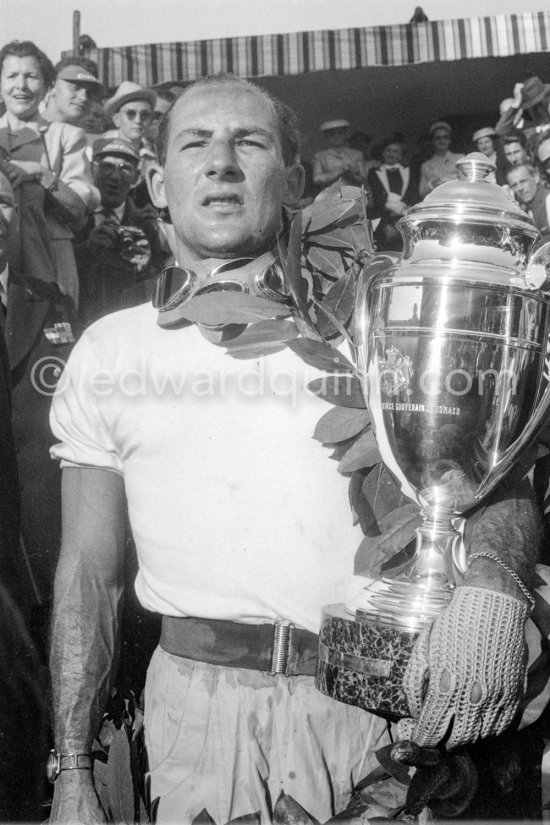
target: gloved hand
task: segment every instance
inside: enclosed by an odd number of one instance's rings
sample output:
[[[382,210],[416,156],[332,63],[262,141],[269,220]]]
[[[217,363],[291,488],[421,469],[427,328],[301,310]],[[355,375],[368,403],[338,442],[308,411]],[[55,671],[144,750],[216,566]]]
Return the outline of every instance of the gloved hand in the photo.
[[[459,586],[455,592],[449,605],[433,623],[422,631],[415,644],[404,677],[404,688],[414,724],[408,734],[419,745],[432,747],[444,741],[448,750],[472,742],[479,738],[498,735],[510,724],[516,712],[523,692],[527,659],[527,649],[524,636],[524,624],[528,614],[528,607],[516,598],[481,587]]]

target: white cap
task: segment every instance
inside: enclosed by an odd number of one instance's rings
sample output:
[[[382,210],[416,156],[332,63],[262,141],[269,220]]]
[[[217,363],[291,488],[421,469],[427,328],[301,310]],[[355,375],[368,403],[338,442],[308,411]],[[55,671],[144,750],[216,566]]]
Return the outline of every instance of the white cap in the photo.
[[[320,129],[321,132],[337,129],[347,128],[351,125],[347,120],[343,119],[336,119],[334,120],[326,121],[321,124]]]
[[[495,137],[496,133],[493,128],[489,127],[485,127],[478,130],[473,134],[472,139],[474,143],[480,139],[484,137]]]

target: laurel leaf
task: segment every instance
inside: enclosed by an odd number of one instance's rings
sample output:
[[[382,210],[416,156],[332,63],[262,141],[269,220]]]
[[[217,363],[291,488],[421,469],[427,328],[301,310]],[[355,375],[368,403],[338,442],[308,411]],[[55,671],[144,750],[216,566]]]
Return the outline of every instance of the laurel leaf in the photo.
[[[316,379],[308,384],[308,388],[311,393],[336,406],[352,407],[360,409],[366,409],[366,404],[359,380],[357,377],[348,373],[341,375],[329,375],[319,379]]]
[[[348,407],[335,407],[328,410],[317,423],[313,436],[317,440],[324,444],[337,444],[359,434],[369,423],[369,417],[368,412],[364,409],[359,409]]]
[[[297,338],[286,342],[286,345],[298,355],[304,362],[321,370],[332,373],[339,372],[353,373],[355,368],[351,362],[336,349],[320,341],[302,338]]]
[[[350,473],[363,468],[373,466],[382,460],[380,454],[373,432],[369,429],[360,436],[352,445],[341,460],[338,466],[338,471],[343,474]]]

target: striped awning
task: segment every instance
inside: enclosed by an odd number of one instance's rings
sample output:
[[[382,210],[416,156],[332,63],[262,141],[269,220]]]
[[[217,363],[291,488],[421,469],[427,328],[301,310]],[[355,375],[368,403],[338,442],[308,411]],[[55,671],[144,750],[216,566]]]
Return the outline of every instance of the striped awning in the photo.
[[[148,86],[171,81],[192,81],[209,74],[225,71],[249,78],[300,74],[319,71],[353,69],[378,66],[404,66],[423,63],[546,52],[550,50],[550,11],[377,27],[318,31],[107,48],[92,51],[89,56],[98,63],[100,79],[108,87],[116,86],[125,79]]]

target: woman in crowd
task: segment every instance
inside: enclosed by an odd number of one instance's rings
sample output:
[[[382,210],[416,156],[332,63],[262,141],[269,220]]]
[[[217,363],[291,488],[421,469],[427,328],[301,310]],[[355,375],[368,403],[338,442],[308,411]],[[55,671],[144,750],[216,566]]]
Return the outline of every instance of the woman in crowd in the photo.
[[[87,214],[99,205],[99,194],[92,182],[90,165],[86,155],[86,137],[81,129],[66,123],[46,121],[39,112],[40,104],[55,77],[54,69],[49,58],[31,41],[13,41],[0,49],[0,94],[6,110],[0,121],[0,166],[16,190],[29,183],[39,184],[41,190],[39,204],[42,197],[45,216],[45,229],[48,236],[46,245],[51,253],[52,261],[44,261],[44,274],[50,267],[62,293],[70,295],[76,307],[78,300],[78,278],[72,246],[73,231],[85,223]],[[33,241],[23,237],[23,268],[25,251]]]
[[[452,136],[451,126],[446,121],[438,121],[429,126],[433,149],[433,155],[421,165],[419,192],[420,197],[424,197],[440,184],[457,178],[458,174],[455,164],[463,155],[451,152],[450,147]]]

